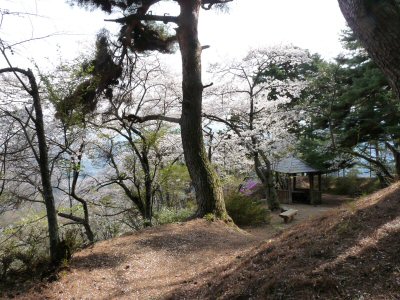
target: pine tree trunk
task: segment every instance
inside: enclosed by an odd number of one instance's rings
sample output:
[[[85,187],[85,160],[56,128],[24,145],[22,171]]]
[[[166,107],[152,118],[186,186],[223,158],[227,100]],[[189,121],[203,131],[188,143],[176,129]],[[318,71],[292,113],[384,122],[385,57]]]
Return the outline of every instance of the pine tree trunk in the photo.
[[[400,157],[399,144],[398,142],[394,142],[393,145],[389,142],[385,142],[386,146],[392,153],[394,159],[395,167],[395,175],[397,180],[400,180]]]
[[[396,174],[397,180],[400,180],[400,152],[396,152],[395,154],[394,152],[395,166]]]
[[[400,2],[395,0],[383,0],[379,1],[367,0],[338,0],[342,12],[349,25],[355,33],[372,58],[381,69],[386,76],[396,96],[400,101],[400,7]]]
[[[222,187],[218,176],[208,160],[207,155],[203,141],[202,128],[202,95],[203,87],[201,77],[201,54],[202,50],[198,38],[198,20],[201,0],[180,0],[179,3],[181,10],[179,21],[178,38],[182,60],[182,71],[183,79],[182,83],[183,95],[181,123],[181,133],[185,160],[196,192],[196,196],[198,207],[197,215],[200,217],[210,213],[221,219],[228,218],[225,207]]]

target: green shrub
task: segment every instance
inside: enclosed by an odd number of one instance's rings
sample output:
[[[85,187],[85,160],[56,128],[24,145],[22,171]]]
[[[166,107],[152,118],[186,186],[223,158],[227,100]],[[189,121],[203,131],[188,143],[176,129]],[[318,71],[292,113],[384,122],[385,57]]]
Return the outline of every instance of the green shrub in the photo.
[[[354,196],[365,195],[370,194],[380,189],[380,185],[378,180],[374,178],[358,178],[357,176],[350,174],[349,176],[343,177],[333,178],[331,181],[331,187],[329,192],[340,195],[345,195]]]
[[[381,187],[379,180],[375,178],[365,178],[360,184],[360,191],[362,195],[366,195],[371,194],[379,190]]]
[[[191,216],[195,213],[194,212],[193,208],[174,209],[172,208],[162,208],[162,209],[154,214],[154,217],[158,225],[159,224],[165,224],[177,222],[181,222],[185,221]]]
[[[4,228],[0,233],[0,291],[1,289],[1,282],[7,284],[25,280],[37,276],[47,265],[48,261],[47,228],[46,219],[42,216],[30,214],[23,219]]]
[[[74,227],[67,228],[63,228],[62,233],[61,231],[62,240],[64,240],[66,244],[66,245],[71,253],[75,252],[80,249],[84,245],[84,241],[82,232],[80,226],[72,226]]]
[[[321,186],[322,192],[332,192],[333,189],[335,185],[335,179],[337,178],[330,176],[321,176],[321,182],[322,182]]]
[[[264,205],[255,201],[251,198],[241,193],[235,192],[236,193],[231,193],[225,196],[225,202],[227,211],[229,215],[237,225],[255,225],[269,222],[269,213],[268,209],[264,207]]]
[[[342,177],[336,178],[335,182],[335,186],[333,191],[335,194],[342,195],[354,195],[358,192],[359,188],[359,183],[356,176],[349,176],[347,177]]]

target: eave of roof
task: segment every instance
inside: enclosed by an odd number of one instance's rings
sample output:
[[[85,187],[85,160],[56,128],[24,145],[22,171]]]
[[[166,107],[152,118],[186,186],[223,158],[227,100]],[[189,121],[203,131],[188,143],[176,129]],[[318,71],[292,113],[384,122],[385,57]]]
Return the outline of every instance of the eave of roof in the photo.
[[[277,172],[289,174],[306,173],[321,173],[321,170],[318,170],[312,167],[302,160],[298,158],[291,156],[286,158],[285,158],[272,164],[272,170]]]

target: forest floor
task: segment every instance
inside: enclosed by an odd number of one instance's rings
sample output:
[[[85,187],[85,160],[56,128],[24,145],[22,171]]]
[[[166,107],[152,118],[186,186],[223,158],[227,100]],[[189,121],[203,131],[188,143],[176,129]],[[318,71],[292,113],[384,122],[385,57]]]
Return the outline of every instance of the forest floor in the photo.
[[[50,283],[41,282],[28,291],[4,295],[3,296],[21,299],[251,299],[400,299],[400,185],[397,184],[368,197],[354,201],[341,197],[325,197],[324,205],[314,206],[297,204],[292,206],[300,211],[292,223],[284,224],[277,214],[272,215],[271,224],[263,227],[241,229],[230,227],[221,222],[211,222],[199,220],[150,228],[114,239],[98,243],[75,254],[69,266],[60,272],[58,281]]]

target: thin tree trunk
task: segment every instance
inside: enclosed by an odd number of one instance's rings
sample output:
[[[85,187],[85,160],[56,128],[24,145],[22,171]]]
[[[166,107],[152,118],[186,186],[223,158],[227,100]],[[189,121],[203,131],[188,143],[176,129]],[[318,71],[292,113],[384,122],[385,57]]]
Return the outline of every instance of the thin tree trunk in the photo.
[[[272,211],[280,208],[280,205],[278,197],[275,186],[273,173],[272,171],[270,162],[267,159],[266,164],[266,176],[267,182],[266,180],[267,194],[267,201],[269,209]]]
[[[80,223],[84,226],[85,230],[88,239],[92,244],[94,241],[94,235],[90,225],[89,218],[89,212],[87,202],[76,194],[76,186],[77,180],[79,176],[79,172],[75,170],[74,171],[73,177],[74,175],[73,181],[71,195],[73,198],[82,204],[82,206],[84,214],[84,219],[83,219],[78,223]]]
[[[88,239],[92,244],[94,241],[94,235],[90,225],[89,218],[89,212],[87,202],[82,198],[77,195],[76,192],[77,183],[79,178],[81,167],[82,154],[86,143],[82,142],[79,149],[80,154],[78,156],[77,161],[77,166],[73,166],[73,176],[71,190],[71,196],[80,203],[81,203],[83,210],[84,214],[84,218],[79,218],[81,219],[78,223],[82,224],[82,225],[85,229],[85,231],[86,235]]]
[[[183,78],[182,85],[183,95],[181,123],[181,133],[185,160],[188,167],[189,173],[194,185],[198,207],[197,215],[200,217],[210,213],[215,215],[216,217],[224,219],[228,218],[225,207],[222,187],[218,176],[208,160],[207,155],[203,141],[202,128],[202,95],[203,87],[201,77],[201,54],[202,50],[198,38],[198,22],[201,0],[179,0],[181,11],[179,18],[178,39],[181,53],[182,63],[182,72]]]
[[[257,175],[257,176],[264,185],[266,184],[267,180],[265,176],[265,175],[261,169],[262,165],[260,160],[259,157],[259,153],[257,152],[253,152],[254,168]]]
[[[51,182],[47,145],[46,141],[41,102],[35,78],[31,70],[28,70],[28,76],[31,87],[32,88],[31,95],[33,99],[33,104],[35,112],[35,118],[34,122],[37,135],[39,152],[39,165],[41,177],[43,193],[43,197],[45,202],[47,215],[50,244],[50,250],[51,262],[54,264],[58,264],[64,257],[63,251],[59,247],[60,242],[57,215]]]
[[[145,226],[151,226],[152,224],[152,217],[153,213],[152,200],[153,199],[152,194],[153,196],[152,189],[152,181],[150,175],[151,174],[145,174]]]
[[[153,185],[152,178],[150,172],[150,166],[148,158],[148,151],[147,146],[143,145],[144,149],[142,149],[141,154],[139,157],[140,161],[145,177],[145,190],[144,209],[145,209],[144,213],[144,217],[145,221],[144,224],[146,227],[152,225],[153,205],[152,201],[153,199]],[[147,141],[143,141],[144,145]]]
[[[259,152],[259,153],[263,160],[265,164],[266,169],[264,173],[266,190],[267,192],[267,201],[269,209],[273,211],[280,208],[280,204],[275,186],[274,178],[272,169],[271,164],[269,160],[263,152]]]
[[[382,0],[378,1],[368,0],[338,0],[342,12],[349,25],[362,43],[370,55],[386,76],[396,96],[400,101],[400,7],[400,2],[396,0]]]
[[[209,142],[208,151],[208,159],[211,164],[212,161],[212,147],[213,135],[211,131],[210,134]]]
[[[26,70],[10,66],[9,68],[0,69],[0,74],[13,72],[25,90],[32,97],[35,116],[30,116],[35,126],[36,136],[37,134],[39,152],[38,154],[33,146],[31,146],[35,157],[39,165],[42,187],[42,195],[45,203],[47,216],[49,237],[51,263],[55,265],[59,264],[66,256],[65,249],[62,249],[59,237],[59,229],[58,225],[57,214],[51,182],[51,175],[49,167],[49,163],[47,146],[45,134],[41,101],[38,88],[34,74],[30,69]],[[18,73],[27,77],[29,81],[30,87],[26,86],[19,76]],[[8,60],[3,51],[2,53],[9,64]]]

